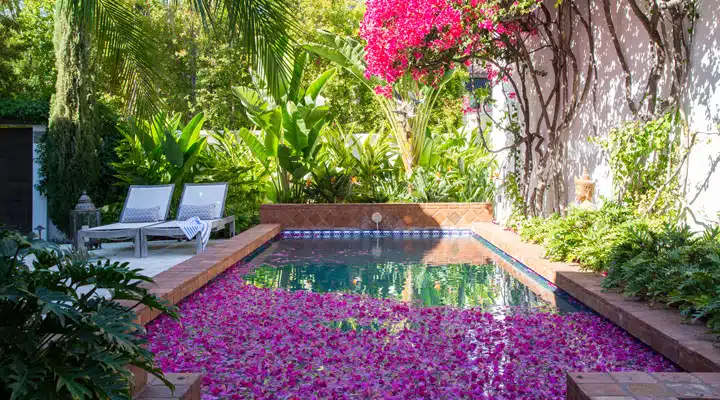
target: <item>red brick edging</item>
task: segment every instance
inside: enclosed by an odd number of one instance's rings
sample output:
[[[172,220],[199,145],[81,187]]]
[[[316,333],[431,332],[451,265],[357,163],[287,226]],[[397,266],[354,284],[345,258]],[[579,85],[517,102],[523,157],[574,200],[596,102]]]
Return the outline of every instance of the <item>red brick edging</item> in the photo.
[[[200,288],[261,246],[281,232],[281,226],[277,224],[260,224],[230,239],[209,246],[206,251],[170,268],[154,277],[155,284],[148,285],[150,292],[172,304],[176,304]],[[149,309],[140,305],[136,311],[139,324],[145,325],[161,314],[159,311]]]
[[[703,399],[720,399],[720,373],[676,373],[660,372],[650,373],[635,371],[629,372],[613,372],[609,373],[597,372],[567,373],[567,400],[641,400],[656,399],[660,400]]]
[[[174,305],[200,288],[264,244],[281,232],[281,226],[277,224],[265,224],[256,226],[228,240],[209,246],[206,251],[170,268],[154,277],[155,284],[146,285],[152,293]],[[148,384],[148,373],[130,365],[129,370],[133,375],[132,391],[134,398],[143,399],[153,399],[161,397],[165,399],[177,398],[162,385],[154,386]],[[161,314],[158,310],[151,310],[141,304],[135,311],[137,315],[136,324],[145,325]],[[183,393],[183,399],[199,399],[200,391],[200,380],[198,377],[191,386],[177,388],[179,392]]]
[[[544,250],[541,246],[522,242],[519,236],[491,223],[479,223],[473,225],[473,232],[479,235],[527,266],[575,298],[612,322],[616,324],[689,372],[720,372],[720,349],[715,346],[715,335],[709,334],[701,323],[688,324],[676,309],[672,309],[651,307],[648,303],[627,300],[622,294],[602,291],[601,284],[603,278],[588,272],[582,272],[576,264],[553,262],[543,258]]]

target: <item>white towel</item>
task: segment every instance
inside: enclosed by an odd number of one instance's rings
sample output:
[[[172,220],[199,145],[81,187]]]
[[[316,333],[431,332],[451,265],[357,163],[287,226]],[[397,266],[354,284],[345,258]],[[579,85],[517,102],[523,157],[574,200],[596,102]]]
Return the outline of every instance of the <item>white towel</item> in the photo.
[[[202,246],[203,250],[204,250],[208,242],[211,231],[211,225],[208,221],[204,221],[197,217],[192,217],[184,221],[177,221],[179,227],[190,241],[192,239],[198,234],[202,235],[201,236]]]

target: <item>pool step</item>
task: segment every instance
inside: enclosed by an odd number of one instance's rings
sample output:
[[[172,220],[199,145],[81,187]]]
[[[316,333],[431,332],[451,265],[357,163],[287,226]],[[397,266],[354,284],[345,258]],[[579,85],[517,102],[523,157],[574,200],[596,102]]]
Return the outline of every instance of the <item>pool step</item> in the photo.
[[[151,377],[142,390],[132,398],[136,400],[200,400],[202,374],[196,373],[168,373],[164,375],[175,387],[175,392],[171,391],[164,383],[155,377]]]

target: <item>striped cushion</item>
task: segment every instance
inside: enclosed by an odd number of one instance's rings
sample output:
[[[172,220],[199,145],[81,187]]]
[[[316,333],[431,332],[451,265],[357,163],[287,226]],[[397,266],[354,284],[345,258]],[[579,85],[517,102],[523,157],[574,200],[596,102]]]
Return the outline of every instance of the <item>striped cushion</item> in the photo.
[[[156,222],[160,220],[160,206],[156,206],[151,208],[126,208],[123,214],[121,223],[133,223],[152,222]]]
[[[202,220],[211,220],[216,218],[216,206],[213,202],[213,204],[201,205],[180,205],[178,212],[177,220],[184,221],[192,217],[197,217]]]

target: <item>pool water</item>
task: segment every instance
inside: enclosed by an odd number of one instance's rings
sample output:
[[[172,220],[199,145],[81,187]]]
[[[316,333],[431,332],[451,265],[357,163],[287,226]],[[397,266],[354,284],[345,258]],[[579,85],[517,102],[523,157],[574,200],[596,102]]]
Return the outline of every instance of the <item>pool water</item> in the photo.
[[[250,270],[243,279],[259,287],[309,291],[321,293],[335,292],[367,295],[378,298],[388,298],[423,306],[454,306],[464,308],[476,307],[496,314],[531,309],[556,310],[562,312],[587,311],[582,306],[538,276],[515,267],[488,249],[476,238],[471,236],[441,237],[386,236],[382,237],[355,237],[312,239],[286,239],[275,241],[245,264]],[[517,278],[534,282],[535,292]]]
[[[164,372],[203,372],[202,399],[471,399],[502,400],[565,399],[566,372],[601,371],[679,371],[675,365],[605,319],[587,309],[519,263],[476,237],[367,237],[275,240],[179,303],[180,322],[163,315],[148,325],[148,339],[158,365]]]

